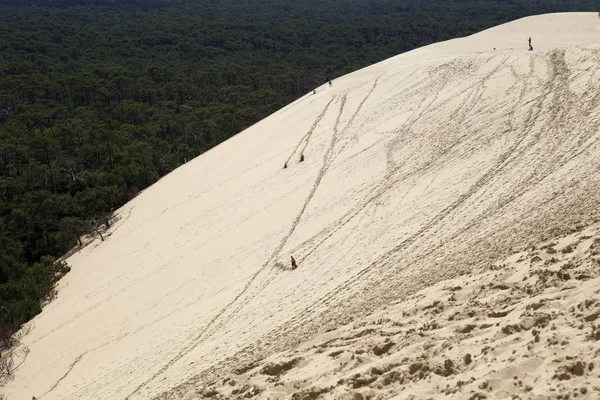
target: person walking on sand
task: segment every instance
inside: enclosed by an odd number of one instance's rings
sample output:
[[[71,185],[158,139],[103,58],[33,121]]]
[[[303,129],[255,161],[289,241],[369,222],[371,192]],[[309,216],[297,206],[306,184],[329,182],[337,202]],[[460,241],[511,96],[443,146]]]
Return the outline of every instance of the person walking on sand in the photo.
[[[532,40],[530,36],[528,40],[529,46],[530,48],[531,46],[531,42]]]
[[[330,79],[329,81],[329,85],[331,88],[332,84],[332,82]]]
[[[296,261],[293,256],[291,256],[291,260],[292,270],[294,270],[298,267]]]

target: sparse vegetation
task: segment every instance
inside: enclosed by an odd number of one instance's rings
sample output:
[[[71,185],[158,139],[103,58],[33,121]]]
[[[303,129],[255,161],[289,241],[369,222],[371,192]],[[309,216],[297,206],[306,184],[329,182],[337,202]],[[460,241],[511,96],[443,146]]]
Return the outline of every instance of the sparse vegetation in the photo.
[[[574,250],[572,246],[570,245],[568,245],[560,251],[564,254],[572,253]]]
[[[26,327],[14,335],[9,328],[4,328],[0,333],[0,386],[2,386],[8,382],[13,376],[15,369],[18,367],[17,362],[24,359],[30,350],[26,347],[20,348],[20,339],[29,332]],[[5,399],[4,395],[0,393],[0,400]]]

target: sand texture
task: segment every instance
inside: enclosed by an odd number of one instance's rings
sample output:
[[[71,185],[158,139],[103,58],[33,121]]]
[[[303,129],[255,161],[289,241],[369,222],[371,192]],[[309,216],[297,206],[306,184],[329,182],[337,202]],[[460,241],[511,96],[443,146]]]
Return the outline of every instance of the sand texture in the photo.
[[[22,342],[27,351],[12,381],[0,390],[11,400],[108,399],[200,398],[209,396],[314,399],[318,397],[355,399],[375,397],[454,398],[508,398],[513,394],[532,399],[578,391],[580,396],[598,398],[594,319],[599,287],[592,239],[569,238],[576,250],[566,254],[560,242],[555,255],[539,249],[542,242],[588,228],[595,239],[600,213],[600,19],[596,13],[568,13],[525,18],[464,38],[430,45],[365,68],[326,84],[168,175],[119,210],[105,241],[95,239],[67,258],[73,269],[59,284],[58,297],[33,320]],[[505,267],[490,267],[520,249],[531,249],[508,258]],[[532,36],[535,52],[527,51],[527,37]],[[300,268],[289,269],[292,254]]]
[[[390,399],[474,399],[507,398],[534,399],[565,398],[600,398],[600,225],[593,225],[585,230],[517,252],[506,259],[483,267],[463,276],[437,283],[358,321],[318,336],[296,348],[238,368],[182,397],[186,399],[208,398],[221,399]]]

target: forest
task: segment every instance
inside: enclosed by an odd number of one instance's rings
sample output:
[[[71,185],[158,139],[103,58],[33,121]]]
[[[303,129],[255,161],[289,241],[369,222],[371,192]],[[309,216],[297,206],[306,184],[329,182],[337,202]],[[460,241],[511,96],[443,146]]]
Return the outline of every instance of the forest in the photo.
[[[83,235],[100,235],[111,223],[111,213],[169,172],[220,143],[326,81],[400,53],[438,41],[463,36],[524,16],[559,11],[596,11],[596,0],[169,0],[1,0],[0,5],[0,341],[4,341],[41,310],[42,305],[53,297],[55,282],[69,270],[67,263],[55,261],[75,246],[80,246]]]

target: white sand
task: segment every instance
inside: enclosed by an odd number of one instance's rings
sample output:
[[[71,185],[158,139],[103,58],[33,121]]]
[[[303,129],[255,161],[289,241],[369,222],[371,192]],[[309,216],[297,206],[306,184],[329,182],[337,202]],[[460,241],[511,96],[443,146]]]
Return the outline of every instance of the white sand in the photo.
[[[600,216],[600,20],[594,12],[537,16],[523,19],[465,38],[432,45],[393,58],[335,80],[332,87],[323,86],[167,176],[117,212],[120,219],[105,242],[96,240],[67,260],[74,268],[60,283],[58,298],[43,310],[22,342],[31,350],[11,382],[2,390],[11,399],[131,399],[200,397],[196,390],[248,363],[284,351],[436,283],[486,265],[518,248],[599,220]],[[314,381],[328,375],[331,365],[324,362],[299,371]],[[296,271],[287,270],[292,253],[301,266]],[[493,383],[493,389],[518,392],[519,388]],[[426,291],[433,300],[448,293]],[[528,36],[533,38],[534,52],[527,52]],[[297,163],[303,147],[306,161]],[[597,279],[585,284],[598,289]],[[522,334],[530,340],[531,330]]]
[[[439,398],[456,399],[511,398],[515,395],[522,399],[575,398],[600,398],[600,354],[598,350],[600,302],[600,225],[596,224],[583,231],[518,252],[504,260],[484,267],[473,273],[435,284],[364,319],[319,336],[292,350],[271,356],[255,364],[247,364],[211,384],[199,386],[198,391],[185,397],[242,398],[279,399],[313,399],[317,396],[326,399],[375,399],[398,398],[435,399]]]

